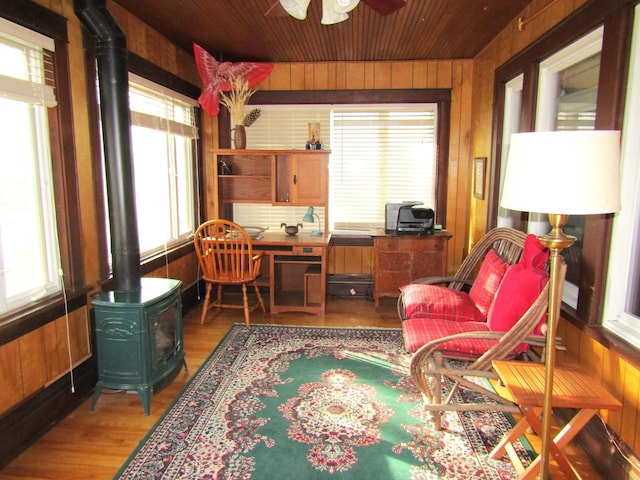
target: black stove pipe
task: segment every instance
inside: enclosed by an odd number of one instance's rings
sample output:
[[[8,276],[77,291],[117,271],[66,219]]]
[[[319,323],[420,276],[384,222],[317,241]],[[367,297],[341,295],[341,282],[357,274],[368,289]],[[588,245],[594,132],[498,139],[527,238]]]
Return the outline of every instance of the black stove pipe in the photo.
[[[97,40],[97,60],[105,159],[107,198],[109,209],[113,271],[113,283],[115,291],[128,292],[139,291],[141,287],[140,258],[135,197],[134,178],[130,132],[131,119],[128,96],[128,78],[126,36],[106,7],[106,0],[74,0],[74,11],[82,23]]]

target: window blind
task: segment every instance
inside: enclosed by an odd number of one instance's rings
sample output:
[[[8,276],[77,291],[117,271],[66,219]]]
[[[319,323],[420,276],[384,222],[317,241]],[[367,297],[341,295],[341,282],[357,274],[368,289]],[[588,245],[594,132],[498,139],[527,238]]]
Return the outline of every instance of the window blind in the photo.
[[[330,222],[334,229],[365,229],[384,225],[385,203],[401,201],[420,201],[427,207],[435,208],[435,131],[436,105],[387,105],[381,106],[364,106],[353,108],[337,108],[332,112],[331,129],[332,156],[330,164]]]
[[[169,133],[194,139],[198,137],[194,113],[197,102],[190,98],[151,82],[134,74],[130,74],[130,83],[129,96],[132,125],[158,130],[168,131]]]
[[[0,56],[3,60],[0,64],[0,97],[32,104],[53,107],[57,106],[54,87],[54,73],[53,62],[54,40],[1,18],[0,19]]]
[[[261,111],[261,115],[253,125],[247,129],[247,148],[256,149],[304,149],[309,136],[309,123],[320,123],[320,135],[326,149],[330,149],[329,135],[330,131],[330,116],[332,107],[328,105],[251,105],[246,108],[245,112],[258,107]]]
[[[254,149],[303,149],[309,137],[309,123],[320,123],[320,138],[326,150],[331,150],[329,170],[329,223],[331,230],[367,230],[384,225],[385,202],[418,201],[435,210],[436,160],[436,128],[437,104],[386,104],[382,105],[251,105],[251,108],[260,108],[261,116],[247,131],[247,147]],[[285,210],[289,207],[273,207],[266,205],[239,205],[234,205],[234,219],[242,224],[279,228],[280,222],[296,222],[306,212]],[[318,210],[323,219],[325,209]]]

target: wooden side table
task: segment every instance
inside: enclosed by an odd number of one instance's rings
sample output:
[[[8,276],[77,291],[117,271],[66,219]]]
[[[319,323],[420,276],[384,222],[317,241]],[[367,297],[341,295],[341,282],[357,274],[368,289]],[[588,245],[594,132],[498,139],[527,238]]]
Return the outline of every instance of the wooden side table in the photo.
[[[490,458],[500,458],[506,451],[521,479],[533,479],[538,475],[540,468],[540,455],[525,469],[512,445],[530,426],[537,435],[542,435],[542,424],[540,418],[543,404],[545,377],[545,367],[543,363],[512,361],[493,361],[493,367],[507,391],[501,394],[508,395],[510,400],[517,404],[523,416],[490,454]],[[622,404],[595,380],[582,371],[579,367],[570,365],[558,365],[554,371],[554,382],[552,407],[578,409],[577,413],[556,435],[550,445],[551,455],[567,478],[579,480],[580,476],[563,453],[562,450],[579,432],[600,409],[614,410],[622,408]]]

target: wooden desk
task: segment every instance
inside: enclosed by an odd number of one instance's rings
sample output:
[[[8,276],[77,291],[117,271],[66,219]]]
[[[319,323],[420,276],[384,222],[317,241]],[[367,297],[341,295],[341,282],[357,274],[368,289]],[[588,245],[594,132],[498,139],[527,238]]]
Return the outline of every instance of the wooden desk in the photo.
[[[540,455],[525,469],[512,445],[530,426],[538,436],[542,435],[542,424],[540,418],[544,399],[545,367],[543,363],[512,361],[493,361],[492,364],[506,391],[504,396],[518,405],[523,416],[512,429],[490,453],[490,457],[496,459],[507,453],[519,474],[519,479],[533,479],[540,472]],[[576,366],[566,365],[557,365],[554,371],[554,382],[552,407],[578,409],[577,413],[556,435],[550,445],[551,455],[567,478],[576,479],[581,478],[561,450],[568,444],[600,409],[622,409],[622,404],[597,382]]]
[[[283,232],[265,232],[259,238],[252,241],[255,251],[263,251],[267,258],[263,259],[263,272],[259,283],[270,286],[270,313],[291,312],[304,312],[320,314],[326,313],[326,283],[328,248],[330,240],[330,234],[315,237],[307,233],[301,233],[291,236]]]

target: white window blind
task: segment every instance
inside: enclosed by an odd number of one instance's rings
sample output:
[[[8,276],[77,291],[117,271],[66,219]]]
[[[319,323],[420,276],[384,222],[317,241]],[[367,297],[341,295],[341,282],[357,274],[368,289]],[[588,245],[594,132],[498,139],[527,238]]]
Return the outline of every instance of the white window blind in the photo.
[[[330,115],[332,106],[328,105],[268,105],[258,106],[252,105],[245,108],[246,113],[255,107],[261,109],[261,115],[253,125],[247,129],[247,148],[256,149],[304,149],[309,137],[308,133],[309,123],[320,123],[320,135],[326,149],[330,149],[329,137],[330,131]]]
[[[333,153],[330,164],[330,221],[333,229],[367,229],[384,225],[385,203],[401,201],[421,201],[425,207],[435,208],[436,152],[435,133],[436,105],[381,105],[344,108],[335,108],[332,114],[331,144]]]
[[[54,41],[49,38],[8,21],[0,17],[0,31],[2,35],[0,46],[0,97],[36,105],[44,105],[48,107],[56,107],[56,101],[54,88],[53,61]]]
[[[150,255],[188,238],[193,234],[195,225],[193,164],[195,160],[192,140],[198,137],[195,122],[195,100],[189,98],[130,73],[129,99],[132,123],[132,147],[134,163],[136,198],[140,251],[144,255]]]
[[[130,74],[130,83],[134,87],[130,88],[129,96],[131,115],[131,120],[133,125],[156,130],[162,130],[177,135],[194,139],[198,137],[194,115],[194,107],[198,106],[196,101],[188,97],[162,87],[134,74]]]
[[[382,105],[252,105],[251,108],[261,108],[261,116],[247,131],[247,147],[254,149],[303,149],[309,137],[309,123],[320,123],[320,139],[325,149],[331,150],[329,174],[329,223],[331,230],[365,230],[384,226],[385,203],[408,200],[421,201],[426,207],[435,208],[436,160],[436,132],[437,104],[386,104]],[[241,224],[279,228],[281,222],[298,223],[306,211],[291,207],[272,207],[268,205],[249,205],[235,204],[234,219]],[[316,209],[324,223],[324,209]]]

